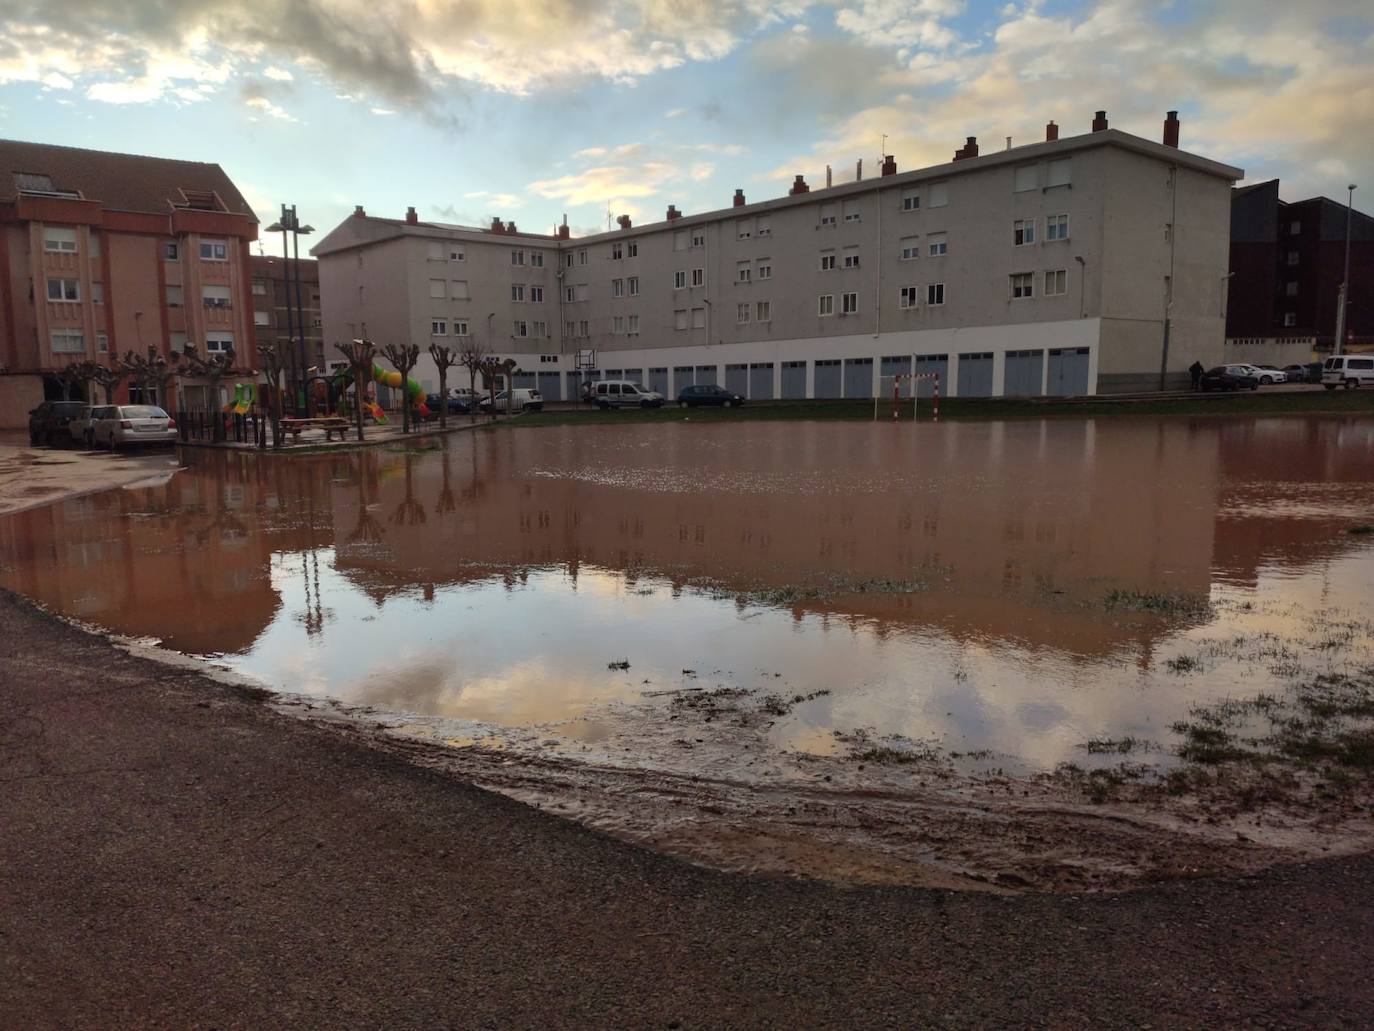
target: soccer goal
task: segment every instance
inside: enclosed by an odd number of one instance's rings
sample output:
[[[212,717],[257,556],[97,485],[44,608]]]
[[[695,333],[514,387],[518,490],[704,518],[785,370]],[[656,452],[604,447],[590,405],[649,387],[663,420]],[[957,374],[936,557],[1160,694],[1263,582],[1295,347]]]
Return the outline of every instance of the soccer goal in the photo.
[[[940,373],[899,373],[880,377],[880,389],[874,400],[874,420],[879,419],[879,404],[884,392],[883,386],[889,379],[892,383],[892,420],[899,420],[901,416],[901,388],[904,381],[912,381],[912,388],[910,398],[913,421],[918,417],[919,393],[916,388],[918,381],[932,381],[932,419],[938,422],[940,395]]]

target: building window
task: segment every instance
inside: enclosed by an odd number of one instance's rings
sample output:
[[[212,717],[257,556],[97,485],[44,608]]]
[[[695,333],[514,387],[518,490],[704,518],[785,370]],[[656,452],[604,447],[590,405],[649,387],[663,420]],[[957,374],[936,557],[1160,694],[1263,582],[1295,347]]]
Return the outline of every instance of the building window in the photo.
[[[1067,275],[1066,270],[1060,269],[1058,270],[1047,270],[1044,274],[1044,295],[1049,296],[1064,295],[1067,291]]]
[[[565,302],[574,302],[576,299],[576,288],[572,285],[568,285],[564,287],[564,298]]]
[[[427,260],[434,261],[441,261],[445,260],[445,249],[443,241],[429,241],[427,244]]]
[[[1023,299],[1033,297],[1033,275],[1029,273],[1020,273],[1009,276],[1012,299]]]
[[[270,326],[270,316],[268,312],[264,311],[254,311],[254,325],[258,327],[266,327]]]
[[[444,299],[447,295],[447,281],[440,279],[431,279],[429,282],[429,297],[432,299]]]
[[[468,322],[464,319],[454,319],[452,325],[452,332],[454,336],[462,336],[464,337],[469,335]]]
[[[77,230],[57,227],[45,227],[43,234],[43,250],[49,252],[75,253],[77,249]]]
[[[686,276],[687,274],[685,270],[679,270],[674,272],[674,278],[673,283],[674,289],[684,289],[686,286]]]
[[[172,283],[165,286],[166,296],[166,306],[173,308],[179,308],[183,306],[184,302],[183,287]]]
[[[737,283],[746,284],[751,282],[752,272],[752,266],[747,262],[742,262],[737,264]]]
[[[588,263],[588,249],[579,249],[577,253],[577,264],[580,266],[586,266]]]
[[[578,302],[584,302],[589,300],[589,292],[590,288],[589,284],[577,284],[575,288],[576,292],[575,297]]]
[[[934,233],[927,237],[928,249],[928,255],[933,257],[946,255],[948,250],[946,233]]]
[[[64,329],[51,331],[51,348],[54,353],[85,353],[84,335],[80,330]]]
[[[529,289],[529,298],[532,303],[542,303],[544,300],[544,287],[540,286],[531,286]]]
[[[1035,240],[1035,220],[1014,220],[1014,246],[1023,246],[1033,244]]]
[[[1038,168],[1035,164],[1017,166],[1014,173],[1014,192],[1024,192],[1038,189]]]
[[[266,296],[267,292],[267,283],[259,281],[254,281],[252,285],[252,293],[256,296]]]
[[[941,182],[932,184],[928,187],[927,194],[927,206],[931,208],[942,207],[948,205],[948,187],[947,183]]]
[[[674,330],[686,330],[689,326],[687,309],[676,309],[674,312]]]
[[[673,243],[675,251],[681,251],[687,249],[689,240],[688,233],[684,230],[679,230],[674,233]]]
[[[628,277],[627,284],[629,296],[638,296],[640,293],[640,281],[638,276]]]
[[[171,261],[175,261],[179,260],[179,247],[178,243],[172,242],[164,243],[164,260]]]
[[[640,330],[640,318],[638,314],[633,314],[628,317],[628,331],[630,335],[638,335]]]
[[[919,190],[915,189],[904,189],[902,195],[902,210],[906,212],[919,210],[920,206],[920,197]]]
[[[1297,323],[1295,312],[1289,312],[1284,314],[1283,323],[1284,327],[1295,327]]]
[[[627,249],[627,256],[632,258],[638,256],[638,245],[637,241],[631,241],[627,243],[626,251]]]
[[[845,247],[843,255],[843,268],[855,268],[859,267],[859,251],[857,247]]]
[[[469,300],[468,281],[452,281],[452,298],[456,300]]]
[[[699,329],[705,328],[705,311],[704,307],[696,307],[691,310],[692,318],[692,328]]]
[[[766,280],[771,279],[771,264],[768,259],[762,259],[757,266],[757,273],[756,278],[760,280]]]
[[[451,244],[449,248],[449,260],[454,261],[465,261],[465,250],[464,246]]]
[[[927,285],[927,305],[931,306],[944,305],[944,283],[935,283]]]
[[[1048,167],[1047,186],[1052,187],[1071,185],[1071,160],[1067,158],[1049,161]]]
[[[540,268],[544,267],[544,253],[541,251],[531,251],[529,254],[529,263],[531,267]]]
[[[1069,216],[1065,214],[1047,216],[1046,241],[1066,240],[1069,238]]]
[[[918,305],[918,292],[919,288],[915,286],[905,286],[900,289],[900,294],[899,307],[902,309],[915,309]]]
[[[834,294],[821,294],[818,299],[818,316],[823,317],[834,315]]]
[[[611,281],[611,296],[618,298],[624,296],[624,279],[617,278]]]
[[[820,206],[819,224],[822,226],[835,226],[837,221],[836,208],[834,204],[824,204]]]
[[[756,304],[756,322],[767,322],[771,321],[771,301],[758,301]]]
[[[104,304],[104,291],[102,282],[94,282],[91,284],[92,298],[94,304]]]
[[[566,268],[572,268],[574,264],[574,253],[570,251],[563,254],[563,266]]]
[[[1290,281],[1286,283],[1286,295],[1290,297],[1295,297],[1298,293],[1298,287],[1299,285],[1297,281]]]
[[[226,261],[228,248],[226,242],[221,240],[201,240],[199,249],[201,260],[214,261]]]
[[[691,246],[694,248],[703,248],[705,245],[705,235],[704,228],[698,228],[691,231]]]
[[[1301,221],[1292,221],[1289,228],[1290,235],[1299,235],[1301,231]]]
[[[753,235],[753,225],[752,220],[746,219],[736,221],[737,240],[744,240],[751,239]]]
[[[742,324],[750,322],[751,318],[751,305],[748,303],[741,303],[737,305],[737,322]]]
[[[767,237],[771,235],[770,221],[768,216],[759,216],[757,220],[756,236],[761,237]]]
[[[525,298],[525,288],[524,284],[511,284],[511,298],[512,302],[524,302]]]
[[[1289,251],[1287,254],[1287,264],[1290,266],[1295,266],[1299,265],[1300,259],[1299,251]]]
[[[212,354],[225,353],[233,350],[233,337],[231,333],[221,332],[212,334],[207,334],[206,347],[207,352]]]
[[[526,263],[526,255],[524,250],[516,249],[510,252],[510,257],[512,266],[524,266]]]
[[[513,336],[519,338],[525,338],[529,336],[528,327],[528,323],[523,320],[515,320],[513,323]]]
[[[834,270],[837,266],[837,258],[834,251],[823,251],[820,256],[820,270],[825,271]]]
[[[62,279],[47,279],[47,297],[49,301],[62,302],[60,301],[75,302],[80,300],[79,283],[78,279]]]
[[[692,270],[691,283],[692,287],[699,287],[704,286],[704,268],[697,268]]]
[[[564,332],[567,337],[571,338],[576,336],[576,325],[575,321],[570,320],[565,322]]]
[[[97,349],[98,353],[108,353],[109,349],[108,335],[102,332],[97,334]]]
[[[232,306],[229,288],[225,286],[210,285],[202,287],[202,297],[203,307],[210,308],[228,309]]]
[[[611,260],[621,260],[623,256],[623,246],[620,242],[616,242],[611,245]]]
[[[580,320],[579,325],[579,331],[581,337],[589,337],[589,324],[588,320]]]
[[[857,292],[847,292],[842,294],[842,314],[848,315],[858,313]]]
[[[612,320],[612,330],[613,334],[622,335],[625,331],[625,320],[623,316],[614,316]]]
[[[861,207],[858,201],[846,200],[843,205],[843,217],[845,222],[857,222],[861,220]]]
[[[901,251],[900,252],[901,260],[911,260],[919,257],[919,237],[903,237],[900,242]]]
[[[436,319],[431,321],[431,336],[443,336],[447,335],[447,324],[446,320],[440,319]]]

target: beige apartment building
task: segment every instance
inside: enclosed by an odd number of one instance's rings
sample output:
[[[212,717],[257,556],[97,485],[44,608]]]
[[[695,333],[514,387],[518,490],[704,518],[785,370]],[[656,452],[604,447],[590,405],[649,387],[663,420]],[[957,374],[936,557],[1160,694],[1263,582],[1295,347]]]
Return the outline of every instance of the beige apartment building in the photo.
[[[573,239],[564,225],[551,235],[528,233],[495,219],[487,229],[423,222],[412,208],[403,220],[371,217],[360,207],[317,245],[325,338],[330,343],[366,334],[380,343],[474,340],[521,365],[517,385],[537,386],[550,399],[571,398],[586,377],[632,377],[671,396],[690,383],[716,382],[753,399],[867,397],[891,393],[894,373],[937,372],[945,396],[1080,394],[1155,388],[1165,367],[1170,385],[1183,385],[1191,362],[1219,363],[1223,349],[1222,293],[1227,272],[1231,186],[1243,171],[1178,149],[1178,119],[1171,111],[1159,143],[1109,128],[1099,111],[1089,133],[1062,139],[1052,122],[1043,141],[983,154],[972,137],[947,164],[900,174],[888,156],[876,176],[825,188],[798,176],[785,196],[752,204],[737,190],[729,208],[688,216],[670,206],[663,222],[634,227],[624,216],[614,231]],[[426,358],[414,374],[431,388],[438,379]]]

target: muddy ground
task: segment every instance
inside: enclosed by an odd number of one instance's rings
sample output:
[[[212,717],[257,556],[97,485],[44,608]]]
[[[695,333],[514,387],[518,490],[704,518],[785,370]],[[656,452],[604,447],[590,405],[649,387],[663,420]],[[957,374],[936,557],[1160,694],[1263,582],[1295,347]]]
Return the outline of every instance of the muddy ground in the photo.
[[[1253,875],[1180,879],[1125,893],[987,893],[894,887],[838,888],[811,880],[714,872],[588,830],[326,728],[289,718],[244,691],[135,657],[4,595],[0,609],[0,1012],[13,1026],[628,1026],[1358,1026],[1373,1012],[1374,859],[1367,855],[1274,867]]]
[[[77,447],[29,447],[26,435],[20,432],[0,431],[0,516],[48,504],[54,501],[118,487],[165,481],[179,466],[175,449],[161,448],[122,452],[90,451]]]

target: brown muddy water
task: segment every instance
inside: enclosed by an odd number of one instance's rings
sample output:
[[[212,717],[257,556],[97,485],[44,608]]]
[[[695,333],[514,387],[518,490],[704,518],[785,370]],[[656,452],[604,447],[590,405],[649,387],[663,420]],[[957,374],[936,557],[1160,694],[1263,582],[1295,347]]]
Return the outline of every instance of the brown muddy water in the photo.
[[[1374,421],[1337,419],[1122,419],[927,424],[744,423],[595,426],[463,434],[421,447],[288,459],[196,451],[167,483],[77,498],[0,520],[0,583],[86,622],[212,661],[278,690],[335,699],[438,742],[530,749],[689,774],[807,776],[806,757],[895,759],[938,752],[974,768],[1034,771],[1120,760],[1123,740],[1133,758],[1164,771],[1177,762],[1174,725],[1194,707],[1283,687],[1298,673],[1368,667],[1374,607],[1374,536],[1349,532],[1374,520]],[[752,728],[722,737],[721,723]]]

